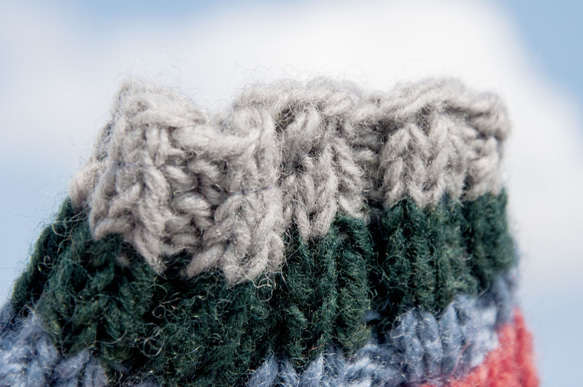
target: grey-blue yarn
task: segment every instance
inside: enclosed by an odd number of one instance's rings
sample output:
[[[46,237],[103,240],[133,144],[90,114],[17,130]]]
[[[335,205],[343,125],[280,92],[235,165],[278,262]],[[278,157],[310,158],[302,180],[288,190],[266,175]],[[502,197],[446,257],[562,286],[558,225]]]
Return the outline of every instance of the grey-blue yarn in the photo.
[[[315,360],[302,372],[297,372],[287,359],[271,356],[250,377],[247,387],[265,387],[277,385],[286,387],[355,385],[362,386],[382,385],[386,386],[415,385],[429,382],[440,384],[450,377],[460,377],[482,362],[487,353],[498,345],[496,329],[511,319],[514,304],[513,291],[515,282],[513,272],[497,277],[489,290],[477,298],[461,295],[456,297],[453,303],[437,316],[419,309],[414,309],[401,316],[395,323],[392,329],[383,336],[374,338],[351,358],[346,358],[339,349],[332,347]],[[0,312],[0,386],[72,386],[95,387],[107,385],[107,376],[90,349],[69,358],[62,356],[51,342],[34,313],[24,320],[16,318],[10,305],[6,305]],[[159,386],[153,380],[141,380],[137,374],[136,387]],[[374,324],[375,313],[371,312],[367,317]]]
[[[42,328],[33,312],[28,319],[20,319],[14,318],[12,307],[8,303],[0,312],[0,386],[43,386],[60,386],[64,387],[81,385],[89,387],[106,386],[106,376],[97,359],[92,354],[90,350],[85,350],[70,358],[63,357],[51,342],[49,336]]]

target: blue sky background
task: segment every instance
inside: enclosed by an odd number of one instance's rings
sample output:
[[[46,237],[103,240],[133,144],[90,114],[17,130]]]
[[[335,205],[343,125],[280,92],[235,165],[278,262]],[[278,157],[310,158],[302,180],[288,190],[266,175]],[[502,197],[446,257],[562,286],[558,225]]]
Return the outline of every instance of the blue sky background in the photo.
[[[539,67],[544,74],[567,91],[576,94],[580,104],[583,99],[583,46],[581,42],[583,35],[583,2],[576,0],[490,0],[501,8],[515,24],[517,33],[529,52],[533,65]],[[235,1],[231,0],[178,0],[172,1],[150,0],[124,0],[80,1],[53,1],[56,7],[68,8],[85,15],[85,30],[94,34],[100,34],[109,27],[123,23],[129,19],[140,20],[150,23],[161,23],[171,20],[191,19],[195,15],[202,15],[206,16],[221,12],[226,8],[259,8],[264,5],[280,3],[289,4],[307,3],[306,1],[270,0]]]
[[[0,261],[0,299],[6,299],[12,282],[27,261],[30,247],[65,195],[70,177],[90,150],[93,137],[108,117],[109,105],[120,81],[133,73],[179,87],[203,106],[225,105],[237,89],[249,81],[275,79],[282,76],[305,77],[324,75],[348,78],[369,87],[388,89],[395,81],[430,75],[456,75],[477,89],[496,90],[506,99],[515,124],[514,133],[506,153],[513,224],[523,256],[522,304],[535,337],[544,386],[581,384],[578,369],[583,337],[578,323],[583,319],[583,249],[579,243],[583,234],[579,219],[583,218],[583,128],[581,110],[583,103],[583,22],[583,2],[562,0],[420,1],[397,2],[363,1],[358,9],[343,1],[160,1],[148,0],[116,1],[0,1],[0,139],[0,243],[4,248]]]
[[[498,2],[502,7],[506,8],[517,26],[517,30],[532,56],[533,60],[549,78],[556,82],[577,95],[579,101],[583,100],[583,46],[581,42],[583,35],[583,2],[576,0],[558,0],[554,1],[546,0],[499,0]]]

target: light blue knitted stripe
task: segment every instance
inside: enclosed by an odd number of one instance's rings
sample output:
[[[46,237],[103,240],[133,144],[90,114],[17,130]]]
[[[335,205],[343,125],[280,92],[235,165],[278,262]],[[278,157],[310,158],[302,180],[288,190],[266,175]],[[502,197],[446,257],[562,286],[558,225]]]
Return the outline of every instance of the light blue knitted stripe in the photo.
[[[96,358],[92,356],[91,351],[86,349],[75,356],[67,359],[62,356],[51,342],[48,335],[41,327],[34,314],[24,320],[13,320],[13,312],[10,305],[6,305],[0,312],[0,386],[77,386],[81,382],[83,386],[96,387],[105,385],[105,375]]]
[[[449,376],[463,376],[471,368],[480,364],[488,352],[497,346],[496,327],[510,320],[512,313],[514,280],[511,274],[498,277],[486,293],[477,298],[461,295],[437,317],[419,309],[412,310],[399,318],[391,331],[381,337],[376,337],[350,359],[346,359],[340,350],[331,348],[312,362],[303,373],[298,373],[286,359],[279,359],[273,356],[251,375],[248,387],[287,386],[336,386],[345,384],[363,386],[379,385],[397,386],[404,382],[414,385],[429,382],[439,383]],[[89,349],[70,358],[64,358],[55,348],[39,324],[34,313],[24,320],[14,319],[12,308],[8,304],[0,312],[0,386],[79,386],[90,387],[105,386],[107,382],[105,373]],[[142,387],[158,385],[151,381],[141,381],[137,374],[136,385]],[[373,324],[376,317],[372,311],[367,318]]]

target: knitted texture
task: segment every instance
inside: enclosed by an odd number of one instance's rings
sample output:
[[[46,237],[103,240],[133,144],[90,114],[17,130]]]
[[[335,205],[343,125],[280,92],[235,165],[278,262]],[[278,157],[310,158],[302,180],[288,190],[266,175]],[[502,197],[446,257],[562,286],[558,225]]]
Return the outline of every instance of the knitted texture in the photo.
[[[71,183],[71,198],[76,209],[88,208],[93,237],[99,239],[108,234],[122,234],[159,273],[167,265],[163,258],[186,250],[191,258],[186,271],[190,277],[215,267],[222,269],[229,282],[253,279],[266,270],[277,270],[283,261],[282,233],[294,223],[304,240],[325,236],[338,210],[354,218],[364,217],[364,200],[389,207],[408,195],[421,207],[436,203],[447,193],[454,199],[474,199],[487,192],[498,194],[500,187],[498,168],[501,142],[507,137],[508,121],[499,99],[492,95],[472,94],[456,81],[435,81],[403,86],[388,94],[369,94],[321,80],[307,86],[286,83],[269,88],[255,88],[247,91],[235,102],[232,111],[211,118],[182,97],[165,89],[150,88],[139,83],[128,84],[122,88],[111,122],[101,134],[92,157]]]
[[[94,386],[105,386],[106,382],[105,374],[97,359],[92,356],[91,350],[87,349],[70,358],[63,357],[51,342],[50,338],[42,328],[35,315],[23,320],[15,319],[10,305],[6,305],[0,313],[0,382],[2,386],[69,386],[73,385]]]
[[[532,356],[532,340],[528,331],[526,330],[524,320],[521,314],[517,311],[515,319],[514,325],[507,325],[501,328],[499,334],[500,346],[490,353],[484,363],[470,372],[470,374],[460,380],[452,380],[447,385],[453,387],[471,387],[475,386],[496,387],[535,387],[539,385],[539,381],[534,366],[534,362]]]
[[[209,115],[174,91],[137,82],[124,84],[115,104],[111,120],[100,135],[93,154],[71,183],[69,195],[55,219],[40,235],[27,268],[17,281],[0,325],[0,383],[28,385],[39,379],[50,385],[268,386],[275,385],[442,385],[474,375],[501,346],[500,332],[513,324],[516,253],[506,220],[507,196],[501,185],[499,162],[509,123],[502,103],[494,95],[473,93],[454,80],[402,84],[390,93],[368,93],[352,85],[320,80],[304,85],[289,82],[246,89],[229,110]],[[520,345],[514,354],[528,358],[529,345]],[[519,363],[498,362],[509,370]]]
[[[364,385],[376,385],[384,383],[391,386],[397,386],[406,383],[413,384],[429,380],[441,382],[455,375],[465,375],[469,369],[481,364],[486,354],[497,347],[498,343],[496,328],[510,321],[512,304],[512,279],[499,277],[490,291],[476,299],[460,295],[438,317],[419,308],[409,311],[398,319],[392,329],[368,343],[353,356],[346,359],[341,350],[331,348],[321,355],[307,367],[304,372],[297,372],[287,359],[270,358],[255,372],[249,382],[249,386],[343,385],[347,384]],[[369,316],[373,321],[375,316]]]
[[[481,364],[488,352],[496,348],[498,343],[496,329],[511,320],[513,303],[512,299],[513,277],[500,276],[492,288],[478,298],[460,296],[438,317],[421,309],[414,309],[399,318],[394,328],[375,341],[369,341],[352,357],[347,359],[339,348],[329,348],[306,366],[304,372],[297,372],[287,357],[279,360],[273,355],[251,376],[248,386],[296,385],[306,385],[310,383],[318,385],[341,385],[349,382],[361,385],[367,383],[391,382],[395,385],[406,381],[443,380],[452,375],[464,375],[471,368]],[[4,363],[12,365],[4,371],[14,377],[20,377],[33,360],[41,363],[51,361],[50,366],[38,367],[46,373],[44,380],[51,380],[53,367],[57,364],[60,369],[71,367],[76,373],[70,372],[77,382],[87,385],[86,374],[80,372],[89,360],[88,351],[83,351],[74,357],[78,362],[66,361],[50,343],[49,335],[39,327],[37,317],[33,315],[24,322],[32,328],[23,329],[4,320],[5,328],[9,326],[14,330],[21,329],[18,335],[35,344],[33,348],[42,344],[50,347],[46,350],[19,356],[8,353],[4,356],[11,357]],[[99,379],[92,379],[96,386],[106,382],[105,372],[100,367],[91,373]],[[10,334],[0,345],[4,348],[15,343]],[[374,320],[375,315],[369,315],[368,320]]]

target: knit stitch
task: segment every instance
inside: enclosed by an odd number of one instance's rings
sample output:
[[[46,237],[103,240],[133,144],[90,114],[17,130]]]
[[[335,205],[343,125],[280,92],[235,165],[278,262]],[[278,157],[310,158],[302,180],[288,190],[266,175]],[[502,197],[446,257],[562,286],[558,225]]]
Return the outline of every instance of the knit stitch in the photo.
[[[514,324],[508,324],[499,330],[500,346],[490,353],[484,363],[472,370],[470,374],[460,380],[452,380],[447,385],[451,387],[472,387],[476,386],[493,387],[535,387],[539,385],[539,381],[536,372],[532,355],[532,340],[529,333],[526,329],[523,317],[518,310],[515,316]]]
[[[274,386],[319,385],[328,386],[349,384],[360,385],[375,385],[383,383],[390,386],[397,386],[403,383],[415,384],[425,381],[442,382],[455,375],[465,375],[469,369],[482,363],[485,355],[498,346],[496,328],[510,321],[513,302],[511,279],[499,277],[491,290],[476,299],[460,296],[438,317],[421,309],[414,309],[401,316],[393,328],[367,344],[352,357],[346,359],[341,350],[331,348],[321,355],[307,367],[305,371],[298,373],[286,358],[278,360],[273,355],[254,373],[248,385],[253,387]]]
[[[25,319],[17,319],[10,305],[5,305],[0,314],[0,386],[67,386],[80,384],[87,387],[106,386],[105,372],[100,366],[97,358],[93,357],[90,349],[85,350],[70,358],[63,357],[51,342],[50,338],[42,328],[37,318],[34,314]]]
[[[362,385],[413,386],[484,382],[483,374],[494,375],[496,368],[529,386],[537,384],[533,369],[523,374],[518,368],[529,367],[531,349],[514,299],[517,258],[506,215],[507,193],[502,189],[499,165],[509,126],[505,110],[497,96],[471,92],[455,80],[402,84],[389,93],[369,93],[349,84],[318,80],[305,85],[291,82],[247,88],[226,111],[209,114],[175,91],[134,81],[125,83],[116,101],[111,120],[100,134],[92,156],[73,179],[69,193],[54,221],[42,231],[25,271],[16,282],[9,305],[0,313],[0,385],[167,386],[239,386]],[[514,346],[508,358],[499,351],[509,345]]]
[[[306,366],[304,372],[297,372],[287,357],[278,361],[273,355],[253,374],[247,384],[251,387],[279,385],[307,385],[309,381],[317,385],[338,385],[350,382],[354,384],[386,382],[392,381],[394,386],[406,381],[412,383],[422,381],[442,381],[452,376],[464,376],[469,369],[481,364],[486,354],[497,347],[498,342],[496,329],[510,321],[512,317],[514,280],[512,276],[497,277],[492,288],[478,298],[460,296],[438,317],[421,309],[414,309],[399,318],[394,328],[377,339],[366,344],[352,357],[346,358],[340,349],[331,347]],[[32,315],[25,320],[15,320],[10,307],[6,307],[1,322],[3,329],[8,332],[0,342],[0,349],[15,347],[23,341],[33,344],[33,348],[45,346],[45,350],[37,350],[33,353],[20,354],[13,351],[3,351],[4,373],[0,373],[0,383],[7,383],[18,378],[41,379],[38,373],[45,372],[41,380],[52,380],[55,386],[67,385],[56,378],[53,369],[61,370],[84,386],[89,386],[89,374],[94,385],[105,385],[107,380],[103,369],[96,366],[96,359],[90,356],[90,351],[84,350],[69,360],[65,359],[50,342],[50,336],[41,329],[36,316]],[[372,322],[377,316],[371,312],[367,318]],[[31,366],[32,362],[39,362],[41,366]]]
[[[192,257],[185,272],[191,277],[212,268],[220,268],[231,283],[254,279],[262,272],[278,270],[283,261],[282,233],[294,223],[304,240],[326,235],[337,211],[356,218],[364,218],[364,202],[382,203],[386,209],[408,195],[421,207],[437,203],[446,194],[455,199],[474,199],[487,192],[497,194],[501,188],[498,168],[501,144],[508,132],[508,120],[499,99],[490,94],[472,94],[456,81],[432,81],[399,87],[391,93],[368,94],[349,86],[318,81],[305,86],[286,83],[274,87],[249,89],[235,102],[232,111],[211,118],[183,97],[165,89],[149,87],[140,83],[128,83],[122,89],[110,123],[101,134],[92,157],[71,183],[71,198],[76,209],[87,208],[93,235],[97,240],[111,233],[123,235],[158,273],[167,265],[164,258],[185,250]]]
[[[505,196],[493,197],[487,194],[462,208],[447,200],[430,209],[420,210],[413,202],[401,201],[383,216],[384,221],[371,239],[363,220],[338,217],[327,236],[316,243],[306,244],[293,228],[286,239],[287,259],[282,275],[265,274],[254,282],[230,287],[219,273],[202,274],[188,281],[173,277],[169,271],[165,278],[156,274],[130,246],[124,246],[115,235],[93,242],[88,223],[68,202],[64,203],[59,216],[41,237],[28,270],[31,276],[23,275],[16,285],[12,303],[19,311],[34,307],[42,317],[46,330],[58,344],[59,350],[72,355],[88,347],[98,347],[102,361],[112,364],[131,362],[139,369],[146,364],[158,374],[168,374],[180,379],[186,364],[199,364],[198,377],[212,369],[223,375],[226,370],[238,377],[272,351],[285,353],[296,367],[317,356],[328,346],[337,345],[351,355],[369,339],[370,331],[364,319],[372,303],[377,316],[373,325],[379,335],[391,327],[396,317],[417,306],[433,313],[443,311],[458,293],[475,295],[488,289],[498,274],[508,270],[514,263],[512,245],[505,245],[509,241],[504,218]],[[401,252],[407,241],[394,241],[393,235],[401,236],[405,231],[411,248]],[[184,256],[175,256],[176,267],[180,267]],[[20,295],[38,294],[39,298],[23,299]],[[488,252],[486,257],[476,254],[476,250]],[[190,355],[178,355],[180,347]]]

